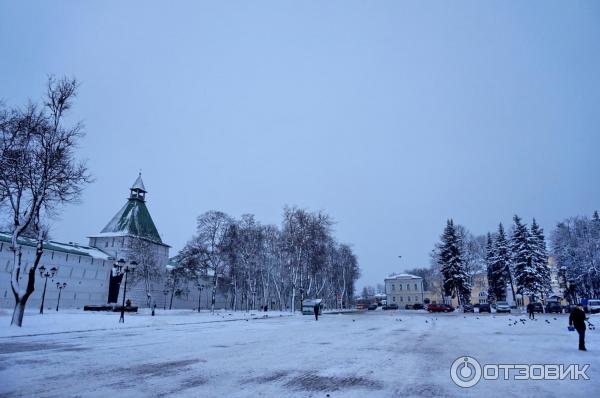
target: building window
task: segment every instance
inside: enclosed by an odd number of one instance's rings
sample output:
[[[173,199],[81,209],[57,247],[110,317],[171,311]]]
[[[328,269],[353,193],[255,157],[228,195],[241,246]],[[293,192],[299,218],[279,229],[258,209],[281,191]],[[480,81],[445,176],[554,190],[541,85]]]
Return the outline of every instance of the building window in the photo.
[[[402,291],[402,284],[399,285],[399,290]]]
[[[479,298],[479,303],[482,304],[486,304],[487,302],[488,295],[487,292],[483,291],[478,294]]]
[[[81,256],[79,256],[78,263],[81,263]]]
[[[396,296],[394,296],[392,298],[394,303],[395,301],[396,303]]]
[[[51,254],[51,259],[54,259],[54,251],[52,251]]]
[[[68,262],[68,254],[66,254],[65,259],[66,262]]]
[[[401,295],[400,297],[400,301],[402,302],[403,301],[403,297]]]
[[[410,284],[407,284],[407,291],[410,291]]]
[[[111,247],[115,247],[114,246],[115,239],[113,238],[112,238]]]
[[[106,240],[105,243],[105,247],[108,247],[108,240]]]
[[[395,285],[394,284],[390,285],[392,286],[392,291],[395,291]]]
[[[417,290],[417,285],[415,282],[414,286],[414,290],[417,291],[418,289]]]

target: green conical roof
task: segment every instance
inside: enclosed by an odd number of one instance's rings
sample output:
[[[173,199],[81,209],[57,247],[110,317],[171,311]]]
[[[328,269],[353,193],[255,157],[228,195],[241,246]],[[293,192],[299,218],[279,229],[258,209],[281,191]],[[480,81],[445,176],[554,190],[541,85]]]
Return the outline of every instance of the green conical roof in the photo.
[[[145,238],[158,243],[162,243],[160,236],[147,208],[144,201],[136,198],[129,198],[127,203],[121,209],[102,230],[100,234],[111,233],[115,233]]]

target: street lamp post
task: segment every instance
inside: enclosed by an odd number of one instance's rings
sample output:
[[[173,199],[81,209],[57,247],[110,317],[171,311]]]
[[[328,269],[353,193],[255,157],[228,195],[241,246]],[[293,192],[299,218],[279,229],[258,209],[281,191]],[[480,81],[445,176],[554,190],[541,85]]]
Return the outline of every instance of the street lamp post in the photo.
[[[201,299],[201,293],[205,286],[202,284],[198,283],[197,285],[198,291],[199,289],[198,307],[198,313],[200,313]],[[166,298],[165,300],[165,306],[166,304]]]
[[[66,288],[67,284],[66,282],[62,283],[62,284],[58,282],[57,281],[56,285],[59,290],[59,293],[57,303],[56,311],[60,310],[59,309],[60,300],[61,296],[62,289]]]
[[[119,323],[124,323],[125,304],[128,274],[135,271],[135,267],[137,264],[137,262],[131,260],[129,265],[125,265],[125,259],[121,259],[113,265],[116,268],[117,274],[124,274],[125,279],[124,284],[123,298],[122,303],[121,312],[119,320]]]
[[[45,297],[46,290],[47,284],[47,280],[50,276],[51,279],[55,274],[57,272],[57,268],[53,266],[50,270],[46,271],[46,269],[43,265],[39,268],[40,274],[40,276],[45,279],[42,297],[40,309],[40,314],[43,314]]]
[[[166,310],[166,306],[167,296],[169,292],[169,290],[165,289],[164,291],[163,289],[164,299],[164,310]]]

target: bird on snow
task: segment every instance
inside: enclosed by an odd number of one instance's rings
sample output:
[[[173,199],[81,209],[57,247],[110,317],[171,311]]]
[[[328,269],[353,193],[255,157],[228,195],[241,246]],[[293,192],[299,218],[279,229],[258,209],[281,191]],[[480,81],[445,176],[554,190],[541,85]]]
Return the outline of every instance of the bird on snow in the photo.
[[[550,322],[546,319],[545,322],[549,324],[550,324]]]

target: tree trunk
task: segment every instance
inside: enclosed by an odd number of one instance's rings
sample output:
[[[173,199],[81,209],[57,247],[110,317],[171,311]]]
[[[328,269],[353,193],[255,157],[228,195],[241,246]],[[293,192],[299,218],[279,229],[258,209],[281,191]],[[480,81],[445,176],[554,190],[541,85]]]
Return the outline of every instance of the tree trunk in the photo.
[[[11,322],[11,325],[15,325],[21,328],[23,319],[26,303],[25,301],[19,300],[15,305]]]
[[[214,273],[213,280],[213,284],[211,302],[211,313],[214,313],[215,307],[216,292],[217,284],[217,271],[216,268]]]
[[[15,272],[14,278],[11,281],[11,285],[15,299],[15,307],[13,312],[13,316],[11,320],[11,325],[15,325],[21,328],[25,307],[28,299],[35,290],[35,278],[37,267],[40,261],[43,251],[43,241],[38,241],[36,256],[33,266],[29,269],[27,286],[24,294],[20,295],[18,288],[18,282],[21,264],[21,256],[19,252],[19,263],[14,265],[14,267],[18,267],[12,272]]]

